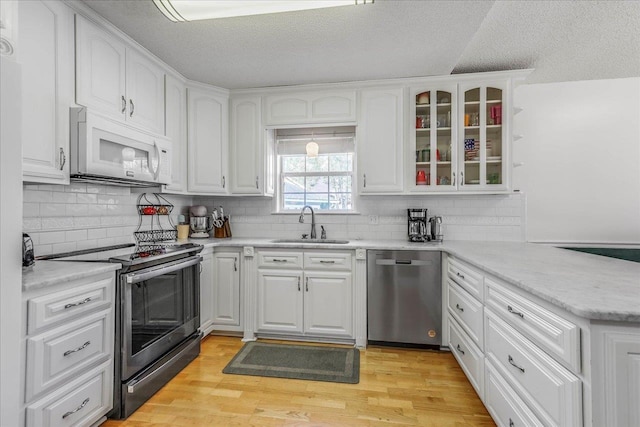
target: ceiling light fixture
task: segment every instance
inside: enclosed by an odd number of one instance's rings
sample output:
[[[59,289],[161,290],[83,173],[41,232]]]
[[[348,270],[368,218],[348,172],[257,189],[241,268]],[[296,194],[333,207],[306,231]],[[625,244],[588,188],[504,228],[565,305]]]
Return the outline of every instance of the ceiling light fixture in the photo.
[[[157,8],[169,19],[174,22],[186,22],[196,20],[212,19],[284,12],[363,4],[372,4],[376,0],[281,0],[277,1],[257,0],[249,1],[239,0],[152,0]]]
[[[306,144],[305,148],[307,157],[317,157],[319,152],[319,146],[314,140],[313,133],[312,131],[312,136],[311,141]]]

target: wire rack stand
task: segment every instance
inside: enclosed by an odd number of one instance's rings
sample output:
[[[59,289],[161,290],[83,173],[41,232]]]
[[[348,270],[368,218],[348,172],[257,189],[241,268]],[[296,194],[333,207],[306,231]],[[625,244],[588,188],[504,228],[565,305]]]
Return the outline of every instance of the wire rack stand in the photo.
[[[161,246],[165,246],[170,242],[175,242],[177,236],[177,232],[170,215],[174,206],[158,193],[141,193],[137,200],[137,207],[139,218],[138,226],[134,234],[135,239],[138,246],[143,246],[147,249],[152,250]],[[144,219],[149,218],[149,224],[148,229],[142,231]],[[168,228],[162,227],[162,222],[168,223]],[[161,221],[161,218],[166,218],[166,221]]]

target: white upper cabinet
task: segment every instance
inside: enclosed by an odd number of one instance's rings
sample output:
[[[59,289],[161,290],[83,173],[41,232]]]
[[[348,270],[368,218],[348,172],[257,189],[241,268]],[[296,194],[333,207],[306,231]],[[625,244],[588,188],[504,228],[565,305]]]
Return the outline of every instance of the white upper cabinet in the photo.
[[[161,68],[114,36],[99,28],[81,16],[76,15],[76,102],[81,105],[94,108],[106,114],[157,134],[164,134],[164,73]]]
[[[359,116],[357,132],[357,153],[359,193],[364,194],[397,193],[403,192],[403,172],[404,150],[403,140],[404,118],[403,110],[404,102],[404,88],[396,88],[380,89],[363,89],[360,94]]]
[[[69,109],[73,102],[73,12],[61,2],[39,1],[22,1],[16,2],[18,9],[17,37],[19,41],[15,55],[22,68],[22,122],[23,180],[31,182],[62,184],[69,184]]]
[[[215,91],[199,87],[195,88],[190,87],[187,91],[188,105],[188,191],[200,194],[227,194],[228,130],[228,96]]]
[[[355,122],[356,118],[356,90],[333,91],[332,90],[308,92],[303,91],[284,94],[273,94],[265,97],[265,125],[288,125],[322,123]]]
[[[261,111],[261,96],[237,96],[230,99],[230,139],[229,143],[230,159],[230,190],[232,194],[261,195],[273,195],[272,176],[267,176],[267,172],[273,174],[273,169],[269,164],[273,159],[274,154],[273,145],[268,137],[266,142],[262,136],[268,136],[262,126]]]
[[[126,58],[126,91],[129,105],[126,120],[156,133],[164,134],[164,74],[163,70],[132,49],[127,49]]]
[[[166,74],[165,79],[165,133],[172,143],[172,169],[171,184],[166,185],[164,189],[168,192],[173,192],[182,193],[187,191],[187,111],[186,90],[184,82],[175,77]]]
[[[456,169],[457,113],[456,83],[452,84],[426,85],[410,88],[410,105],[409,124],[410,132],[407,167],[407,187],[409,191],[433,192],[448,191],[455,191],[457,171]]]
[[[510,125],[511,109],[509,85],[508,79],[501,81],[476,83],[471,82],[460,84],[458,92],[459,118],[458,154],[457,167],[459,174],[458,189],[466,191],[497,191],[509,189],[510,171]]]

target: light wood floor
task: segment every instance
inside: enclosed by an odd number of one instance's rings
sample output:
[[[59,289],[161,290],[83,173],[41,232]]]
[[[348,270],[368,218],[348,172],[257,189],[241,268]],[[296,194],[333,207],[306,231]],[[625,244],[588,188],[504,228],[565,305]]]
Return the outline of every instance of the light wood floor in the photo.
[[[452,426],[496,426],[450,352],[372,347],[360,352],[360,384],[347,384],[222,374],[221,371],[243,345],[239,338],[210,336],[203,341],[201,355],[125,421],[107,421],[100,427],[247,426],[371,426],[412,425],[441,427]]]

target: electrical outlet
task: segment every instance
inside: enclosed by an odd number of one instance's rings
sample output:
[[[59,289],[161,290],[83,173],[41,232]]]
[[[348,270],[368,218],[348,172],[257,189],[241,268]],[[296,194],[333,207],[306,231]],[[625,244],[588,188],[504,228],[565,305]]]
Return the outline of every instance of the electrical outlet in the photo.
[[[369,221],[367,222],[371,225],[377,225],[379,219],[377,215],[369,215],[368,219]]]

